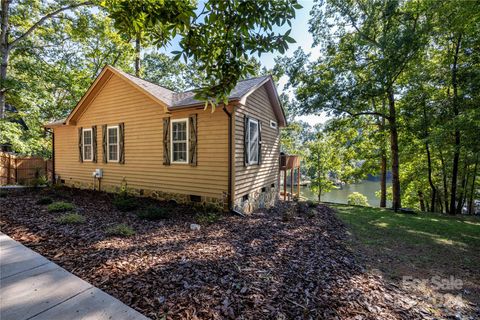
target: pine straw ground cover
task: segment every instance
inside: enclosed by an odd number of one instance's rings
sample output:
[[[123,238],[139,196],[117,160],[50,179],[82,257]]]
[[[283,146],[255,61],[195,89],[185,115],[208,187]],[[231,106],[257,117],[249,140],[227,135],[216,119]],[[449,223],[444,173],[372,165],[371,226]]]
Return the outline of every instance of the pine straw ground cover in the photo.
[[[171,207],[173,218],[159,221],[140,220],[134,213],[122,213],[113,207],[111,195],[95,192],[65,189],[17,192],[0,199],[1,216],[0,225],[3,232],[52,260],[73,273],[100,288],[153,319],[353,319],[422,319],[435,317],[435,306],[426,305],[420,300],[387,283],[378,275],[367,272],[344,243],[347,235],[345,227],[327,206],[308,207],[284,204],[273,210],[257,212],[248,217],[226,216],[211,224],[203,225],[200,231],[191,231],[188,226],[195,221],[191,207],[140,199],[143,206],[154,205]],[[59,213],[48,212],[45,205],[35,203],[47,195],[54,199],[73,202],[77,212],[87,218],[84,224],[70,225],[55,223]],[[120,222],[135,229],[135,235],[124,238],[106,236],[105,229]]]

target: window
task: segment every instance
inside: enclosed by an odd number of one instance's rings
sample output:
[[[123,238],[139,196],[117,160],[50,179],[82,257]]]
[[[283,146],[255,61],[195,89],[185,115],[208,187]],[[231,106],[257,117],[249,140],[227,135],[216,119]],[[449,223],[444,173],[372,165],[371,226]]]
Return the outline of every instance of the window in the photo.
[[[180,119],[176,120],[171,120],[171,155],[172,163],[188,163],[188,119]]]
[[[83,129],[82,133],[82,137],[83,141],[82,140],[83,148],[83,160],[86,161],[92,161],[93,159],[93,148],[92,129]]]
[[[275,121],[271,120],[270,121],[270,127],[274,129],[277,129],[277,123]]]
[[[259,127],[258,120],[252,119],[248,119],[247,143],[247,154],[248,164],[258,164],[259,142]]]
[[[117,126],[111,126],[107,127],[107,138],[108,156],[107,158],[109,162],[118,162],[119,160],[119,133],[118,135],[119,127]]]

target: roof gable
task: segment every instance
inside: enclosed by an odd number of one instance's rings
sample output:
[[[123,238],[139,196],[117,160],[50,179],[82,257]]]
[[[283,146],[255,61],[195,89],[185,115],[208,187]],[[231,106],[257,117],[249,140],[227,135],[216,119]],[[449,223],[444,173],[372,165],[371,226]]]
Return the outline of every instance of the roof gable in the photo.
[[[138,90],[148,96],[159,104],[164,107],[165,111],[173,111],[186,108],[201,106],[205,103],[194,98],[194,91],[188,91],[178,93],[148,81],[139,78],[107,65],[101,72],[75,107],[66,119],[47,125],[47,127],[65,124],[70,124],[75,125],[78,120],[106,84],[111,77],[115,75],[121,78]],[[245,104],[247,97],[260,87],[265,85],[274,111],[280,126],[286,126],[286,121],[283,109],[281,106],[274,82],[270,75],[254,78],[239,81],[229,96],[229,102],[236,102]]]

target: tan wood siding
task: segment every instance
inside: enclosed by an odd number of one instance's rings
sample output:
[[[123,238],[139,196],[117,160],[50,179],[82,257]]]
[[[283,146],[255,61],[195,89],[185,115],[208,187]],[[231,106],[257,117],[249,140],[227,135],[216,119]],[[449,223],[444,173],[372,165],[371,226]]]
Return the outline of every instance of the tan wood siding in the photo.
[[[234,159],[235,175],[234,199],[238,199],[244,195],[267,186],[268,187],[273,183],[277,183],[279,166],[279,157],[280,143],[279,128],[274,129],[270,127],[270,120],[277,122],[276,118],[270,103],[267,91],[264,86],[258,89],[247,98],[245,106],[240,105],[236,108],[235,115]],[[262,123],[262,161],[261,165],[252,165],[244,166],[244,115],[260,120]]]
[[[102,90],[78,120],[76,126],[67,126],[55,127],[55,142],[56,174],[66,181],[76,181],[86,184],[93,183],[92,172],[97,168],[102,168],[104,173],[101,186],[119,186],[124,178],[130,188],[155,190],[172,193],[191,194],[218,198],[222,198],[228,189],[228,117],[219,109],[214,113],[200,109],[171,112],[171,119],[186,118],[193,113],[198,113],[198,164],[195,168],[187,164],[172,164],[168,166],[163,165],[163,118],[167,116],[163,107],[149,97],[134,88],[126,81],[115,74],[108,81]],[[121,122],[125,123],[125,164],[102,163],[102,124],[113,125]],[[78,127],[90,127],[97,124],[98,163],[87,162],[80,163],[78,157]]]

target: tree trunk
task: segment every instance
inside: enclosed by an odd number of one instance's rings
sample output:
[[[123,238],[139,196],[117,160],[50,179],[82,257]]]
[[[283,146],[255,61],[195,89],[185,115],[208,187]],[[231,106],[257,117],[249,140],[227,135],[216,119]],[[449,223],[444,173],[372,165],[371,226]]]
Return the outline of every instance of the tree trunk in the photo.
[[[429,138],[428,120],[427,115],[425,101],[423,105],[424,124],[425,144],[427,157],[427,161],[428,179],[431,190],[431,202],[429,210],[431,212],[435,212],[435,206],[437,190],[433,182],[432,175],[432,166],[431,157],[428,138]]]
[[[141,45],[141,39],[140,34],[137,34],[135,42],[135,75],[138,77],[140,77],[140,63]]]
[[[459,164],[460,154],[460,147],[461,138],[459,129],[455,127],[455,139],[454,154],[452,168],[451,190],[450,209],[450,214],[456,214],[457,188],[458,168]],[[455,50],[454,59],[452,69],[452,77],[453,99],[452,104],[453,108],[454,120],[458,117],[459,113],[458,104],[458,85],[457,81],[458,61],[459,50],[461,42],[462,35],[460,34],[457,39]]]
[[[462,180],[460,184],[461,185],[461,189],[457,192],[458,197],[457,195],[458,202],[456,208],[456,214],[461,214],[462,209],[466,198],[466,192],[467,188],[466,187],[468,183],[469,178],[468,169],[468,161],[465,156],[462,178]]]
[[[387,158],[385,152],[385,150],[382,150],[381,163],[381,188],[380,205],[381,209],[386,207],[387,189],[386,185],[387,175]]]
[[[468,206],[468,213],[472,215],[474,210],[473,201],[474,201],[475,191],[475,182],[477,173],[478,159],[478,154],[477,157],[475,164],[473,173],[471,186],[470,191],[470,196]]]
[[[418,196],[419,200],[420,208],[422,212],[426,212],[424,197],[423,193],[422,191],[418,191]]]
[[[396,119],[395,100],[393,90],[394,89],[390,87],[388,90],[389,114],[391,151],[391,159],[392,163],[391,167],[392,173],[392,192],[393,190],[392,208],[396,211],[401,208],[400,178],[399,175],[399,157],[398,136]]]
[[[386,185],[387,175],[387,162],[386,147],[386,143],[384,138],[385,126],[385,117],[381,117],[380,128],[382,134],[381,137],[381,145],[382,143],[381,152],[381,181],[380,208],[386,208],[387,189]],[[382,102],[382,113],[385,114],[385,100],[383,97]]]
[[[442,168],[443,183],[444,191],[444,199],[445,209],[445,213],[449,214],[449,209],[448,192],[447,173],[444,159],[443,154],[443,153],[440,149],[440,157]]]
[[[9,14],[9,10],[10,0],[1,0],[1,22],[0,45],[1,60],[0,71],[0,119],[3,119],[5,116],[5,106],[6,102],[5,98],[6,90],[6,85],[7,71],[10,52],[10,48],[8,42],[8,36]]]

